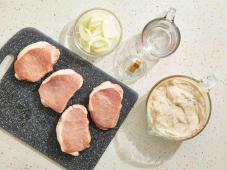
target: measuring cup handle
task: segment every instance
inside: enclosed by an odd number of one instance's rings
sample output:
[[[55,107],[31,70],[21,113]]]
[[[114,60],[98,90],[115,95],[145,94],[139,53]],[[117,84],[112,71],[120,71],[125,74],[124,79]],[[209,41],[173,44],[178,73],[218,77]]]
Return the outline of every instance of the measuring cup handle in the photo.
[[[174,22],[174,21],[176,10],[175,8],[170,8],[167,12],[164,18],[165,18],[170,21],[173,22]]]
[[[217,84],[218,80],[215,76],[214,74],[210,74],[212,75],[208,75],[206,78],[202,79],[201,83],[200,81],[200,86],[208,92]]]

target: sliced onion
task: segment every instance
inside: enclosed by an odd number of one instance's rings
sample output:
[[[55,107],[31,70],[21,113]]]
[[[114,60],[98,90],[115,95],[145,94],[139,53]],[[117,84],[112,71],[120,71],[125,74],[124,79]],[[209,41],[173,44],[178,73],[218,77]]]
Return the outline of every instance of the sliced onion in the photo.
[[[116,22],[114,20],[111,16],[105,15],[103,15],[93,14],[83,19],[84,18],[82,18],[79,24],[79,26],[80,42],[82,46],[87,52],[102,53],[106,52],[110,50],[113,43],[118,37],[119,39],[119,31],[116,26]]]
[[[108,50],[109,52],[110,47],[108,46],[103,46],[103,47],[91,50],[95,53],[100,54],[107,52]]]
[[[103,17],[98,16],[96,17],[91,17],[90,21],[88,25],[88,29],[92,30],[96,29],[96,28],[101,26],[103,22]]]
[[[100,36],[98,36],[96,37],[90,40],[92,41],[88,42],[90,43],[92,47],[97,48],[104,46],[106,46],[110,47],[111,45],[110,41],[107,39]],[[101,45],[102,44],[104,45]]]
[[[80,24],[79,27],[79,32],[81,39],[83,39],[85,41],[90,41],[91,37],[91,34],[89,30],[82,25],[84,24]]]
[[[82,23],[85,28],[87,28],[89,25],[91,17],[90,16],[86,16],[88,17],[83,18],[81,22],[79,23]]]
[[[91,35],[92,33],[92,37],[98,36],[102,36],[103,34],[101,29],[99,28],[95,29],[94,31],[92,31]]]
[[[83,40],[84,39],[80,39],[80,43],[83,47],[83,49],[89,53],[91,52],[91,50],[90,46],[88,42]]]

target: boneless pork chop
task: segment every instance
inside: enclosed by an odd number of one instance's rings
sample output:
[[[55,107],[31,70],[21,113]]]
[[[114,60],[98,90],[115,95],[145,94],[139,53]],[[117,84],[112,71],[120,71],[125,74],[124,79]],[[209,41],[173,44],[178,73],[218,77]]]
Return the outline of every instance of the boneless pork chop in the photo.
[[[68,102],[75,92],[80,89],[83,83],[83,79],[81,75],[70,69],[65,69],[52,73],[47,79],[43,81],[39,89],[39,93],[41,101],[42,104],[46,107],[48,107],[59,113],[63,112]]]
[[[81,105],[77,104],[77,105],[70,106],[69,108],[65,110],[58,122],[56,129],[58,142],[59,142],[62,151],[75,156],[78,156],[80,151],[90,147],[90,143],[91,139],[89,128],[89,122],[87,116],[87,111],[85,107]]]
[[[49,72],[53,70],[53,66],[57,61],[59,59],[60,51],[57,49],[52,45],[44,41],[40,41],[29,45],[26,47],[20,52],[14,65],[15,75],[16,78],[20,80],[26,80],[31,82],[35,82],[40,80],[42,78]]]
[[[118,84],[114,84],[108,81],[107,81],[94,88],[89,97],[89,109],[91,117],[94,122],[98,128],[105,130],[115,127],[118,121],[120,112],[122,106],[121,101],[122,103],[123,94],[123,90]]]

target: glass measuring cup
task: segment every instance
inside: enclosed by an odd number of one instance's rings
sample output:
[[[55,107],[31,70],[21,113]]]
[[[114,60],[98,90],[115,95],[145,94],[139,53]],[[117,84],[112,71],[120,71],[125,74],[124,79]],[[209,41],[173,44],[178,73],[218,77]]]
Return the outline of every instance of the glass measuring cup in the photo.
[[[142,42],[144,50],[145,51],[152,56],[160,58],[169,56],[171,54],[178,48],[180,41],[181,35],[180,37],[180,32],[177,26],[176,26],[174,22],[175,14],[176,10],[174,8],[170,8],[169,10],[163,18],[158,18],[151,21],[145,26],[142,32]]]
[[[178,47],[180,43],[181,35],[180,37],[180,32],[178,28],[174,22],[175,14],[176,10],[174,8],[170,8],[164,17],[155,19],[149,22],[144,28],[141,35],[139,35],[135,38],[126,42],[122,47],[118,49],[116,56],[118,56],[115,63],[115,67],[117,75],[121,80],[129,84],[134,82],[138,79],[142,77],[148,70],[150,68],[156,64],[160,58],[166,57],[175,52]]]
[[[216,77],[214,75],[206,76],[208,77],[202,80],[198,80],[188,76],[182,75],[174,75],[165,78],[156,83],[152,89],[151,90],[149,96],[147,100],[147,108],[146,106],[147,111],[148,133],[151,135],[157,136],[174,141],[182,141],[194,138],[196,136],[206,127],[210,118],[211,112],[211,99],[209,93],[210,89],[214,87],[216,85],[217,81]],[[156,126],[157,122],[153,117],[154,117],[154,112],[152,112],[156,109],[151,107],[158,107],[154,105],[153,104],[152,100],[154,100],[153,95],[159,86],[162,85],[170,80],[174,79],[176,80],[179,79],[189,82],[192,86],[196,87],[195,89],[196,91],[201,93],[205,104],[203,107],[204,112],[203,114],[205,115],[201,121],[199,127],[189,135],[183,136],[178,136],[170,135],[170,130],[166,124],[165,128],[167,128],[168,134],[163,132],[163,130],[159,129],[159,126]],[[168,118],[168,122],[170,122],[173,120],[177,119],[175,111],[173,117],[176,117],[172,120],[169,115],[171,112],[165,114]],[[155,110],[155,119],[159,119],[160,122],[160,116],[165,116],[163,115],[159,115]],[[169,103],[167,107],[167,105],[162,105],[162,108],[169,107]],[[181,107],[179,106],[178,106],[181,101],[177,101],[177,102],[176,106]],[[163,123],[167,120],[164,120],[164,118],[162,123]],[[179,128],[177,124],[175,126]],[[190,111],[190,115],[191,113],[193,111]],[[169,93],[167,96],[170,95]],[[190,93],[190,91],[187,92]],[[172,99],[175,100],[177,99]],[[160,106],[159,109],[160,111]]]

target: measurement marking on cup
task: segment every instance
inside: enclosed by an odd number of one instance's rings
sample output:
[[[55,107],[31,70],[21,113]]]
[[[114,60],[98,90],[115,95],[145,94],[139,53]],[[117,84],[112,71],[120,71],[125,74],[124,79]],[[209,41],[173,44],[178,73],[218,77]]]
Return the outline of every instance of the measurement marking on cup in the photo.
[[[4,59],[0,65],[0,83],[2,79],[9,68],[13,62],[14,60],[14,56],[10,55],[7,55]]]

